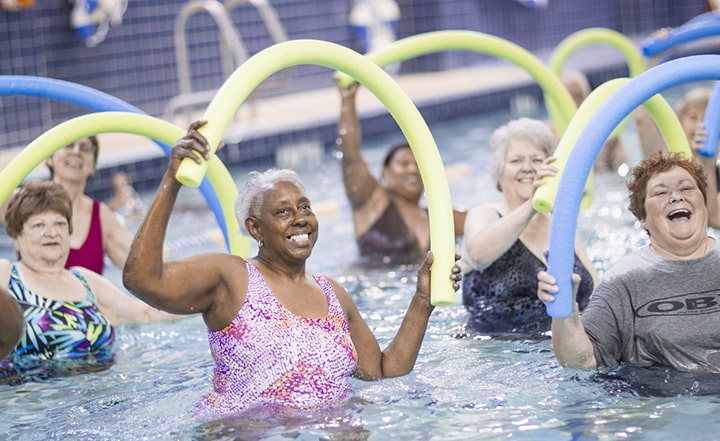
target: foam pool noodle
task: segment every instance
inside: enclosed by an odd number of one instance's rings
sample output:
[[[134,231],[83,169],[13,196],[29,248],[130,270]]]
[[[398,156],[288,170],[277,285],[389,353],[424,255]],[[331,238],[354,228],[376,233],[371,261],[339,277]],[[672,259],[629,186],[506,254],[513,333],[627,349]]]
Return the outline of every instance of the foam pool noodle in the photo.
[[[426,191],[429,217],[431,249],[434,255],[433,274],[447,274],[447,277],[432,277],[431,282],[431,301],[433,305],[449,305],[454,303],[455,292],[449,277],[455,261],[455,246],[453,214],[448,181],[439,152],[429,128],[415,105],[395,81],[377,65],[357,52],[334,43],[318,40],[290,40],[269,47],[257,53],[236,69],[220,88],[202,118],[209,122],[198,130],[208,139],[212,157],[227,127],[243,102],[262,81],[274,73],[288,67],[301,64],[315,64],[346,72],[359,81],[380,100],[397,122],[415,156]],[[184,185],[197,186],[207,169],[207,161],[198,164],[187,158],[180,165],[177,178]]]
[[[671,87],[691,81],[715,80],[720,79],[720,55],[697,55],[670,61],[654,67],[628,81],[614,92],[598,109],[576,137],[583,140],[583,148],[573,148],[567,160],[566,171],[560,179],[557,194],[563,196],[555,201],[551,223],[550,241],[547,271],[555,277],[559,290],[556,294],[554,301],[547,304],[548,314],[553,317],[569,317],[573,311],[571,277],[574,259],[574,242],[578,212],[585,181],[604,142],[619,123],[638,106],[645,103],[652,98],[658,103],[654,96]],[[669,146],[677,146],[676,151],[682,151],[689,159],[692,155],[686,137],[677,130],[680,126],[675,115],[669,116],[669,104],[662,113],[667,117],[656,118],[658,109],[651,106],[650,112]]]

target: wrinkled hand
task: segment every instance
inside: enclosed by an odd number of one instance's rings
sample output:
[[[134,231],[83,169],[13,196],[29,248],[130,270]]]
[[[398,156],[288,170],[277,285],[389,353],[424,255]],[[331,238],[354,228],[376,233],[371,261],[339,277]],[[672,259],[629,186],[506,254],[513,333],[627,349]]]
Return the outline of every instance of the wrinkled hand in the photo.
[[[356,81],[347,87],[343,87],[338,83],[336,77],[336,84],[340,93],[341,98],[344,100],[350,99],[354,99],[358,90],[361,84]]]
[[[190,158],[198,164],[202,163],[201,157],[206,161],[210,159],[210,151],[207,139],[197,130],[205,125],[207,121],[202,120],[193,122],[189,127],[185,136],[179,139],[172,148],[171,159],[168,168],[172,175],[175,176],[182,160],[186,158]]]
[[[546,178],[551,177],[556,175],[558,171],[558,168],[551,164],[556,160],[556,156],[548,156],[543,162],[536,171],[536,176],[534,182],[534,186],[535,190],[546,182]]]
[[[652,57],[643,57],[644,70],[648,70],[657,65],[664,55],[666,57],[668,50],[664,53],[658,54]],[[671,27],[665,27],[659,29],[655,31],[649,36],[649,40],[653,40],[655,39],[662,40],[666,40],[669,36],[673,28]],[[668,52],[673,52],[676,50],[673,48]]]
[[[673,29],[672,27],[664,27],[655,31],[651,34],[650,38],[655,39],[666,40]]]
[[[417,287],[417,291],[416,295],[420,295],[428,300],[426,301],[430,304],[431,268],[434,258],[432,251],[428,251],[425,259],[418,271]],[[455,258],[456,263],[452,267],[449,277],[453,282],[453,288],[456,292],[460,287],[460,282],[462,278],[462,272],[460,267],[456,262],[460,260],[461,256],[456,253]]]
[[[554,277],[545,271],[540,271],[537,276],[538,278],[538,286],[537,297],[544,303],[555,301],[555,294],[558,292],[559,288]],[[573,273],[571,278],[572,282],[573,296],[573,302],[575,302],[581,277],[577,274]]]

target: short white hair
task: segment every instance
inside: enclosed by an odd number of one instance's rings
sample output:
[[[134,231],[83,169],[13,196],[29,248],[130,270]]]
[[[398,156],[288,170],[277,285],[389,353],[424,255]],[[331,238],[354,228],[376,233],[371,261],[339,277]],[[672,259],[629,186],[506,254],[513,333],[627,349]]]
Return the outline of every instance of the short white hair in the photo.
[[[495,130],[490,141],[492,153],[491,175],[495,182],[498,190],[501,191],[499,183],[499,179],[505,166],[507,151],[511,143],[516,140],[526,140],[538,146],[549,156],[553,154],[558,142],[557,138],[546,122],[538,120],[525,117],[513,120]]]
[[[250,234],[245,225],[245,220],[251,217],[259,218],[263,204],[262,195],[266,190],[271,189],[277,182],[288,182],[294,184],[304,192],[306,191],[299,176],[295,171],[287,169],[269,169],[263,172],[252,171],[248,174],[248,178],[243,187],[239,193],[235,203],[235,212],[241,233],[250,237]]]

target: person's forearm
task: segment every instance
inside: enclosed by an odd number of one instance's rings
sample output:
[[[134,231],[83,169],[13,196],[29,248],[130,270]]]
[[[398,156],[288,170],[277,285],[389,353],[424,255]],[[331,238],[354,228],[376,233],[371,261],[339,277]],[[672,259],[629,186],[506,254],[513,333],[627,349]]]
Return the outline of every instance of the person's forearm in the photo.
[[[372,196],[374,191],[379,185],[377,181],[372,175],[361,153],[361,130],[356,110],[355,94],[346,90],[342,95],[340,117],[338,125],[339,146],[342,152],[341,169],[346,194],[353,209],[361,209]]]
[[[564,318],[553,318],[551,328],[553,349],[556,357],[561,366],[568,368],[579,369],[588,369],[596,367],[596,361],[594,355],[592,344],[586,334],[581,322],[579,314],[576,305],[576,310],[570,317]]]
[[[713,228],[720,228],[720,204],[718,200],[716,158],[699,156],[701,162],[708,178],[707,193],[707,200],[708,222],[709,226]]]
[[[506,215],[471,236],[465,235],[465,249],[472,266],[479,270],[485,269],[506,252],[517,240],[537,213],[532,206],[530,200]]]
[[[382,374],[384,378],[396,377],[404,375],[412,371],[418,356],[426,331],[430,316],[434,308],[426,300],[415,295],[412,300],[409,308],[393,341],[383,350],[382,365]]]
[[[180,189],[182,185],[167,172],[163,177],[156,196],[136,234],[123,272],[123,282],[127,288],[137,295],[146,290],[150,285],[150,281],[160,279],[163,266],[163,245],[169,219]]]
[[[357,115],[355,100],[354,96],[350,97],[344,97],[341,102],[341,108],[340,117],[338,125],[338,134],[340,142],[339,146],[343,154],[343,163],[361,160],[360,152],[360,148],[362,136],[359,121]]]

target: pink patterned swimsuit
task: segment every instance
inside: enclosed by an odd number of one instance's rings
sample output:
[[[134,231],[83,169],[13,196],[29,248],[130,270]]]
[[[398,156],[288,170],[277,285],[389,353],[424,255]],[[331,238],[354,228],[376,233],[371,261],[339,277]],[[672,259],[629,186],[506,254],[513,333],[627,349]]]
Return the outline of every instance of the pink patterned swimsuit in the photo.
[[[321,276],[313,276],[325,293],[329,310],[325,317],[315,319],[298,316],[287,310],[280,304],[257,269],[246,260],[249,275],[247,296],[244,303],[230,325],[219,331],[208,330],[209,344],[214,360],[213,390],[201,399],[196,408],[200,417],[217,417],[254,408],[261,408],[279,412],[317,410],[326,409],[350,397],[353,391],[349,379],[356,369],[357,357],[343,310],[328,280]]]

